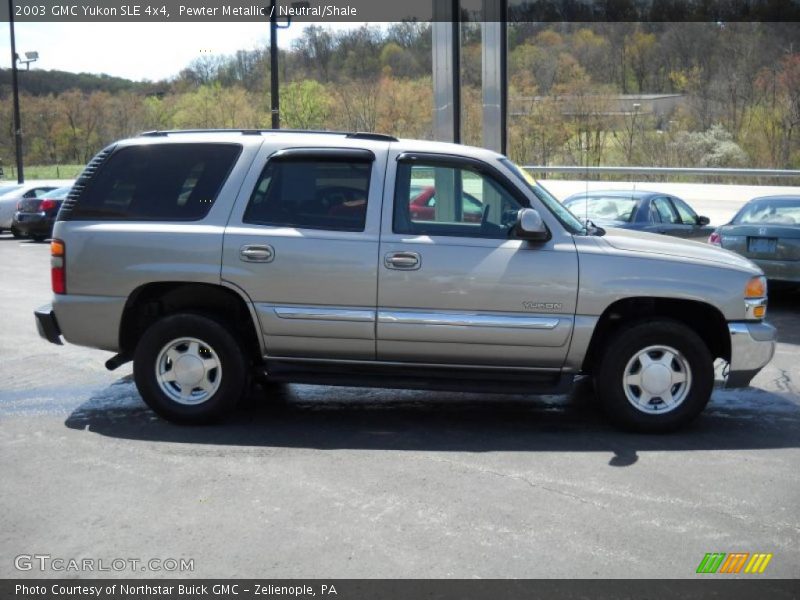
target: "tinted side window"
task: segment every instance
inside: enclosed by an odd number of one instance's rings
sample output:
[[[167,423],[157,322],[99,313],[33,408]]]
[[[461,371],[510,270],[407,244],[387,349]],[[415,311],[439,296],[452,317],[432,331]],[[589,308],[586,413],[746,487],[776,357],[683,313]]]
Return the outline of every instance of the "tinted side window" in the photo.
[[[664,197],[658,197],[652,201],[663,223],[678,224],[680,222],[668,199]]]
[[[507,239],[516,220],[517,213],[522,206],[504,187],[490,177],[469,167],[457,167],[419,164],[416,160],[413,164],[402,162],[398,164],[394,211],[394,232],[418,235],[432,235]]]
[[[253,224],[314,229],[347,231],[363,231],[365,227],[366,212],[372,163],[368,161],[304,158],[292,159],[274,159],[268,162],[256,184],[243,218],[243,222]]]
[[[202,219],[209,211],[241,151],[241,146],[234,144],[207,144],[191,143],[132,146],[120,149],[110,157],[81,195],[72,211],[71,219],[192,221]]]
[[[684,202],[677,198],[672,198],[673,205],[679,214],[682,223],[693,225],[697,223],[697,214]]]

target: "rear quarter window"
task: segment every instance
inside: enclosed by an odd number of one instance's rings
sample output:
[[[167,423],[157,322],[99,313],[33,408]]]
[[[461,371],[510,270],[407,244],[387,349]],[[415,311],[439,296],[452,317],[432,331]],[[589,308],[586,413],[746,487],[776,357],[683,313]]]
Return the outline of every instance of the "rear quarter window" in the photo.
[[[123,147],[111,155],[79,197],[71,213],[71,219],[98,220],[135,220],[190,221],[200,220],[207,215],[238,157],[242,147],[237,144],[186,143],[182,144],[159,144]]]

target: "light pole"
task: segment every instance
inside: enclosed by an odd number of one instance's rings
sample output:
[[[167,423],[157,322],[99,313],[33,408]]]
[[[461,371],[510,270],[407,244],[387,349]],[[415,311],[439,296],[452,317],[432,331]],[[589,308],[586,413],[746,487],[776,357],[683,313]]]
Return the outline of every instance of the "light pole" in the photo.
[[[278,0],[270,0],[270,85],[271,107],[271,125],[273,129],[280,129],[280,113],[278,59],[278,37],[277,32],[279,28],[288,28],[291,24],[291,17],[287,17],[285,24],[278,24]],[[297,10],[309,7],[309,2],[305,1],[293,2],[290,5],[292,9]]]
[[[14,121],[17,174],[18,183],[24,183],[23,163],[22,154],[22,135],[20,114],[17,63],[18,57],[16,53],[13,0],[8,0],[10,31],[11,50],[12,66],[12,81],[13,111]]]
[[[280,129],[279,101],[278,56],[277,33],[278,28],[277,17],[277,0],[271,0],[270,7],[270,87],[271,109],[271,125],[273,129]]]

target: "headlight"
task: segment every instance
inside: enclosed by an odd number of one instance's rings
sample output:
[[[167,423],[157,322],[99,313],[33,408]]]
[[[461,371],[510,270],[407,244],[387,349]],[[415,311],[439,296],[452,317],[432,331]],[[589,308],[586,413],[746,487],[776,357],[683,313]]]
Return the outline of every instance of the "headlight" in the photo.
[[[746,283],[744,297],[747,298],[767,298],[767,284],[766,277],[762,276],[757,276],[752,278]]]
[[[767,300],[767,282],[764,276],[752,277],[747,283],[744,292],[746,319],[762,319],[766,316]]]

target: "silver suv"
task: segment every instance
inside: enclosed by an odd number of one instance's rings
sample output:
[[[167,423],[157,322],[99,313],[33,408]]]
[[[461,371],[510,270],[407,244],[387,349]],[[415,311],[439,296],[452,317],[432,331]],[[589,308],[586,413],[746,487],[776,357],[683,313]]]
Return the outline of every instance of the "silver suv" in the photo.
[[[707,405],[714,382],[713,360],[720,357],[729,363],[727,386],[745,386],[774,355],[775,329],[764,322],[767,299],[765,278],[753,262],[716,247],[631,231],[587,227],[504,156],[483,149],[370,134],[246,131],[153,132],[106,147],[88,165],[61,208],[52,243],[53,302],[35,312],[39,333],[53,343],[69,342],[117,353],[105,364],[110,370],[131,359],[138,391],[153,411],[175,422],[192,423],[215,420],[234,408],[254,375],[265,375],[272,381],[542,394],[564,392],[581,373],[593,376],[596,392],[609,417],[623,427],[649,431],[671,430],[693,419]]]

